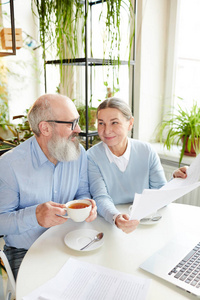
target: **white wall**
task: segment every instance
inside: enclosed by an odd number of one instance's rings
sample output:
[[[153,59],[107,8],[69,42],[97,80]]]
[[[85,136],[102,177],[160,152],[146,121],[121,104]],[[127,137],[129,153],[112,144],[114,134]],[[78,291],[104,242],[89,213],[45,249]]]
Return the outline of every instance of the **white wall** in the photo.
[[[32,104],[44,91],[44,84],[40,81],[44,78],[39,75],[43,69],[41,57],[41,49],[33,51],[26,46],[16,51],[17,52],[16,56],[8,56],[4,58],[5,62],[7,66],[10,71],[15,73],[17,75],[9,75],[8,78],[9,102],[10,114],[10,119],[12,122],[12,117],[15,115],[23,114],[27,108],[29,108]],[[25,39],[26,35],[24,32],[33,37],[37,41],[39,41],[39,36],[37,26],[37,19],[34,19],[31,9],[31,1],[23,0],[15,0],[14,3],[15,27],[18,28],[22,28],[23,34],[23,39]],[[5,10],[9,8],[4,5],[1,7]],[[27,39],[24,43],[26,44]],[[19,121],[17,119],[17,124]]]
[[[154,133],[157,126],[161,119],[161,115],[165,91],[166,62],[168,38],[169,6],[171,1],[167,0],[140,0],[138,3],[137,26],[136,62],[135,81],[135,111],[134,115],[135,119],[134,133],[134,137],[146,141],[153,141],[155,137]]]

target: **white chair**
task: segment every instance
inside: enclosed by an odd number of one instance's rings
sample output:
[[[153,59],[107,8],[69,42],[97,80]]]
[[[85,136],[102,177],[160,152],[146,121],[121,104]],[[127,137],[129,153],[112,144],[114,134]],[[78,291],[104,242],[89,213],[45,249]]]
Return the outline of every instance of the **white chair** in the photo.
[[[15,281],[10,265],[6,256],[3,251],[0,250],[0,299],[3,300],[14,300],[15,298],[16,285]]]

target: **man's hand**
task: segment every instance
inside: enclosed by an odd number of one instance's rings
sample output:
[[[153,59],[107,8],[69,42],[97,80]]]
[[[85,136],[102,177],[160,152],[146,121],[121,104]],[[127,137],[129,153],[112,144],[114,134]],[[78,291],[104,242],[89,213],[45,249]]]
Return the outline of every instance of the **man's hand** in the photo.
[[[97,216],[97,209],[95,201],[91,199],[86,199],[88,200],[92,203],[92,207],[89,217],[84,221],[88,222],[92,222]]]
[[[127,214],[121,214],[116,217],[115,222],[116,226],[124,232],[126,233],[130,233],[136,229],[139,223],[139,221],[137,220],[129,220],[129,215]]]
[[[183,179],[187,177],[187,171],[188,167],[187,166],[183,166],[185,167],[182,167],[174,171],[173,176],[175,178],[183,178]]]
[[[57,225],[65,223],[68,220],[65,218],[63,218],[56,215],[56,214],[65,215],[66,211],[67,210],[63,209],[67,207],[63,204],[56,203],[51,201],[41,204],[39,204],[36,209],[36,217],[39,225],[43,227],[48,228]]]

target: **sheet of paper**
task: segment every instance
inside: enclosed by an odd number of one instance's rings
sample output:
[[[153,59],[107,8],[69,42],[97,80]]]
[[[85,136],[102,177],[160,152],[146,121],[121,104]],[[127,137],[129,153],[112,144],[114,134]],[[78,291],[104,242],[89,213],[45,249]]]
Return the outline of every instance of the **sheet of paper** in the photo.
[[[130,216],[130,219],[135,219],[140,220],[145,217],[155,212],[159,209],[165,206],[181,197],[195,189],[200,186],[200,182],[198,181],[200,177],[200,153],[195,159],[190,166],[187,171],[187,179],[176,178],[172,180],[160,189],[158,190],[145,189],[142,194],[136,194],[134,199]]]
[[[200,178],[200,153],[191,164],[189,168],[187,170],[187,177],[186,179],[176,178],[170,181],[165,185],[161,188],[162,190],[178,188],[179,187],[187,186],[194,183],[198,182],[198,181]]]
[[[122,299],[131,300],[145,300],[146,298],[150,283],[150,280],[141,278],[128,274],[110,269],[104,267],[83,262],[70,258],[56,276],[46,283],[22,299],[25,300],[87,300],[91,299],[100,300],[113,300],[117,299],[122,300]]]

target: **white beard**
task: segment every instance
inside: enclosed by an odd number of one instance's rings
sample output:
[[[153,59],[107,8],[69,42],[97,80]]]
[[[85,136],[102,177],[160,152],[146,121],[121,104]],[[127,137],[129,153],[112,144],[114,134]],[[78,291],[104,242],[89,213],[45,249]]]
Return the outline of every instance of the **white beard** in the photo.
[[[76,139],[73,141],[70,140],[75,136],[73,135],[68,138],[68,139],[60,137],[54,133],[51,140],[48,143],[47,147],[50,154],[53,157],[58,161],[62,161],[62,162],[66,161],[70,161],[77,160],[79,156],[81,151],[80,148],[79,141]]]

